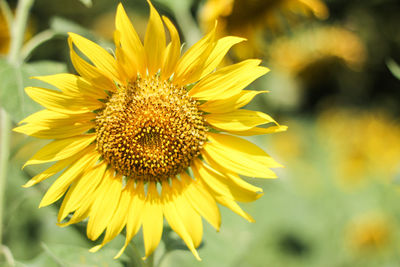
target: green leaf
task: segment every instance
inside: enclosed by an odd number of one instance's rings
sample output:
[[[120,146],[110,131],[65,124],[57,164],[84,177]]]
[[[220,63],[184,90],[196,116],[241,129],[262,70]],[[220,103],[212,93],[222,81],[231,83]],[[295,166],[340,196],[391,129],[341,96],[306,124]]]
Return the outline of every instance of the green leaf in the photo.
[[[388,59],[386,62],[387,67],[388,67],[391,72],[396,78],[400,80],[400,66],[392,59]]]
[[[118,250],[116,249],[111,249],[105,248],[95,253],[88,252],[88,248],[82,247],[73,246],[69,245],[53,244],[49,246],[42,243],[42,247],[44,252],[37,257],[31,261],[24,263],[30,266],[40,267],[53,266],[77,266],[88,267],[101,266],[118,267],[122,267],[123,265],[121,261],[125,259],[127,258],[123,256],[121,260],[114,260],[113,257],[117,254]]]
[[[0,106],[4,108],[11,116],[12,120],[16,123],[28,115],[42,108],[27,96],[24,91],[24,88],[28,86],[40,86],[44,84],[42,82],[30,79],[29,78],[33,76],[47,75],[64,72],[66,71],[66,65],[61,63],[49,61],[42,61],[31,63],[26,63],[19,67],[10,65],[6,60],[0,60]]]

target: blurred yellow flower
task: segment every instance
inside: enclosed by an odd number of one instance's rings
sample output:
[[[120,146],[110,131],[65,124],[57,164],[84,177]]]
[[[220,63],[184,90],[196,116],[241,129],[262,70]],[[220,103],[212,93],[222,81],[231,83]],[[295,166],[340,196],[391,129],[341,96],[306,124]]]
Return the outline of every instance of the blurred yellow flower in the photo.
[[[334,26],[320,26],[297,32],[294,36],[281,38],[270,44],[268,54],[271,62],[276,67],[292,74],[297,75],[309,67],[324,62],[329,63],[329,59],[337,59],[343,61],[350,69],[359,70],[362,66],[366,58],[366,49],[361,39],[354,33],[342,27]]]
[[[10,41],[10,33],[9,28],[7,24],[7,22],[1,9],[0,7],[0,55],[8,54],[7,53],[9,49]]]
[[[324,19],[328,17],[328,9],[322,1],[318,0],[208,0],[200,11],[199,17],[202,27],[207,31],[211,29],[214,25],[215,20],[218,20],[219,24],[217,31],[220,35],[224,35],[231,34],[247,38],[250,42],[245,45],[239,45],[235,50],[240,58],[263,54],[263,44],[262,39],[265,32],[276,32],[289,25],[298,22],[298,16],[305,16],[307,17],[314,16],[320,19]]]
[[[9,51],[10,46],[11,42],[11,30],[8,26],[6,18],[4,15],[4,13],[0,7],[0,55],[6,55]],[[34,20],[30,19],[25,30],[24,40],[25,42],[32,38],[33,34],[34,33],[36,29]]]
[[[244,39],[237,37],[216,38],[215,28],[180,57],[181,44],[177,30],[167,17],[161,18],[149,0],[150,16],[143,45],[121,4],[117,8],[115,38],[116,58],[96,44],[74,33],[69,34],[70,55],[74,67],[80,75],[60,74],[35,78],[61,89],[57,91],[35,87],[26,88],[27,95],[46,108],[24,119],[15,131],[43,139],[55,139],[36,153],[25,165],[39,164],[52,162],[56,163],[27,182],[26,187],[32,186],[64,170],[47,192],[40,203],[40,207],[50,205],[65,195],[59,211],[58,222],[64,226],[79,222],[88,218],[87,235],[92,240],[97,240],[105,230],[103,242],[91,250],[95,252],[115,237],[126,227],[126,242],[117,257],[121,254],[142,226],[146,258],[158,247],[162,234],[164,217],[175,232],[181,237],[196,258],[200,259],[196,249],[201,244],[203,229],[201,216],[219,231],[220,215],[217,203],[224,205],[252,223],[253,218],[239,207],[236,201],[249,202],[256,200],[262,195],[262,189],[245,182],[239,175],[262,178],[276,178],[275,173],[269,168],[282,167],[261,149],[252,143],[236,136],[247,136],[271,133],[285,130],[286,126],[281,126],[268,115],[261,112],[239,109],[252,100],[260,91],[243,90],[247,85],[268,72],[267,68],[260,66],[261,61],[252,59],[215,70],[231,47]],[[164,23],[169,31],[172,40],[166,45]],[[83,53],[92,64],[78,56],[76,49]],[[268,123],[268,128],[257,127]]]
[[[333,165],[337,171],[338,178],[346,185],[354,185],[368,177],[375,177],[380,180],[388,182],[393,181],[394,176],[400,170],[400,124],[385,113],[377,110],[371,111],[361,111],[353,109],[331,109],[324,112],[319,116],[317,124],[318,130],[320,135],[330,147],[333,154]]]
[[[347,228],[346,238],[349,246],[357,253],[364,253],[377,252],[386,247],[390,244],[390,239],[393,234],[392,226],[389,220],[383,215],[377,212],[373,212],[360,215],[354,218],[349,224]]]

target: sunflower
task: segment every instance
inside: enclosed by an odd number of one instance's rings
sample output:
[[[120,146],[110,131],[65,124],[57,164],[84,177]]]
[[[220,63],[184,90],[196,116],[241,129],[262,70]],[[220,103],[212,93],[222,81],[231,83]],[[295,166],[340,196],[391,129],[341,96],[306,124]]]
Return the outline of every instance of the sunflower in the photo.
[[[347,227],[346,236],[346,240],[350,248],[355,252],[362,253],[366,253],[377,252],[382,249],[389,247],[391,239],[394,235],[393,230],[392,223],[387,216],[379,212],[370,212],[363,214],[359,215],[351,220]]]
[[[7,53],[9,49],[10,41],[10,34],[9,30],[8,25],[4,16],[3,12],[0,7],[0,55],[3,55]]]
[[[323,1],[317,0],[208,0],[200,11],[199,18],[203,29],[208,30],[214,28],[214,21],[218,18],[219,24],[217,32],[221,35],[231,34],[247,38],[249,39],[249,44],[243,44],[238,46],[235,51],[240,58],[244,58],[250,55],[262,55],[265,50],[262,39],[266,32],[274,35],[282,31],[290,25],[292,26],[299,22],[299,18],[303,17],[315,17],[319,19],[327,19],[329,12]]]
[[[115,39],[115,57],[96,44],[74,33],[69,34],[70,57],[78,75],[60,74],[35,78],[56,87],[59,91],[35,87],[26,88],[27,95],[46,108],[22,120],[15,131],[42,139],[55,139],[36,153],[25,165],[55,162],[51,167],[35,176],[23,186],[30,187],[62,171],[43,197],[39,207],[48,206],[64,196],[58,215],[59,225],[66,226],[87,219],[87,236],[92,240],[96,240],[105,232],[102,243],[90,249],[95,252],[125,229],[127,241],[116,257],[120,256],[131,240],[142,227],[146,258],[158,247],[162,234],[164,217],[170,226],[183,240],[196,258],[200,259],[196,249],[200,245],[202,237],[202,217],[218,230],[220,226],[220,215],[217,203],[226,206],[252,223],[253,218],[239,207],[236,201],[247,202],[254,201],[261,196],[262,189],[245,182],[239,175],[262,178],[276,178],[275,173],[268,168],[282,167],[260,148],[236,135],[246,136],[278,132],[286,129],[269,116],[261,112],[240,109],[261,91],[241,90],[259,77],[267,73],[268,69],[259,65],[261,61],[253,59],[215,70],[231,46],[244,40],[237,37],[215,38],[215,28],[180,57],[181,44],[177,30],[168,18],[160,16],[149,0],[150,16],[143,45],[121,4],[117,7]],[[167,45],[163,21],[168,29],[171,41]],[[86,56],[90,63],[78,56],[77,49]],[[270,127],[257,127],[264,124]]]
[[[333,163],[338,180],[344,187],[360,185],[364,182],[370,181],[371,178],[384,183],[392,183],[399,171],[400,143],[400,124],[387,111],[376,109],[367,111],[363,110],[346,108],[329,108],[320,114],[317,121],[317,128],[321,138],[324,138],[326,145],[331,147]],[[379,155],[379,160],[377,161],[374,155]]]
[[[327,63],[331,63],[336,60],[342,62],[351,69],[356,70],[362,69],[366,59],[366,49],[365,45],[359,36],[355,33],[341,26],[319,26],[310,28],[297,32],[294,36],[279,38],[270,45],[269,54],[270,59],[276,67],[293,75],[298,75],[307,70],[313,70],[324,69],[320,67]],[[312,79],[319,77],[313,74]]]
[[[0,6],[0,56],[2,55],[6,55],[9,51],[11,43],[11,29],[9,28],[5,13]],[[26,42],[30,39],[31,39],[36,29],[35,21],[32,19],[28,19],[28,23],[26,29],[24,37],[24,42]]]

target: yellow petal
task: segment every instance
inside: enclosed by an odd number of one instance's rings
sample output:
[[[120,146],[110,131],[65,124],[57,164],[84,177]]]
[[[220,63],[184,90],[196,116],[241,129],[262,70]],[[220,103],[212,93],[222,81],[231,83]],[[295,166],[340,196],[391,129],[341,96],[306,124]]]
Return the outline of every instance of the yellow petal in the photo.
[[[230,133],[237,135],[248,136],[259,135],[273,133],[285,131],[287,130],[287,126],[281,125],[277,125],[279,126],[271,126],[267,128],[265,128],[255,127],[248,130],[242,131],[230,131]]]
[[[163,181],[162,188],[162,196],[161,203],[162,201],[163,212],[169,224],[174,231],[180,236],[187,246],[192,252],[196,259],[201,260],[195,248],[196,246],[193,241],[193,236],[188,232],[190,231],[194,232],[198,230],[194,228],[198,227],[198,225],[194,225],[188,224],[187,219],[182,217],[182,213],[185,217],[193,214],[193,210],[190,211],[190,214],[183,214],[182,210],[178,209],[182,207],[182,203],[177,203],[182,201],[182,198],[174,187],[171,188],[168,182]],[[174,182],[179,183],[179,180]],[[201,224],[201,218],[200,221]],[[201,236],[200,239],[201,242]]]
[[[142,222],[143,211],[145,200],[144,186],[143,181],[140,181],[139,180],[135,190],[134,183],[133,179],[130,179],[126,186],[129,191],[128,195],[130,196],[130,200],[128,212],[127,216],[126,233],[126,237],[125,244],[114,258],[115,259],[119,258],[122,254],[128,245],[131,240],[137,233],[139,229]]]
[[[241,109],[226,113],[222,113],[208,114],[204,116],[207,122],[217,129],[230,132],[231,131],[243,131],[248,130],[256,126],[269,123],[273,123],[277,125],[277,122],[273,118],[266,114],[262,112],[247,110]]]
[[[200,184],[205,188],[211,193],[218,203],[222,204],[250,222],[254,222],[254,220],[249,214],[242,210],[240,206],[235,202],[234,198],[226,189],[224,193],[220,193],[223,187],[218,186],[218,184],[212,184],[208,185],[204,180],[210,178],[210,174],[204,171],[200,164],[197,164],[192,166],[195,175],[199,180]]]
[[[72,216],[69,220],[68,222],[62,223],[57,223],[58,226],[63,227],[80,222],[88,217],[91,207],[94,201],[99,197],[96,193],[96,191],[92,194],[86,195],[84,199],[79,203],[79,207],[75,210]]]
[[[163,219],[162,206],[160,202],[160,197],[157,191],[155,182],[150,182],[148,188],[147,195],[145,203],[145,207],[143,209],[142,221],[143,229],[143,234],[145,249],[145,257],[148,257],[155,250],[159,243],[161,239],[163,228]]]
[[[181,45],[178,31],[172,23],[167,17],[164,16],[162,17],[169,31],[170,35],[171,41],[167,47],[164,55],[163,66],[161,72],[161,78],[163,79],[167,79],[171,76],[175,69],[177,63],[180,57],[180,53]]]
[[[147,0],[150,7],[150,16],[145,36],[144,44],[144,48],[146,52],[147,58],[147,64],[149,76],[151,76],[158,71],[161,67],[164,55],[165,50],[165,46],[166,40],[164,28],[162,21],[158,13],[150,1],[151,0]]]
[[[19,124],[26,123],[27,124],[14,128],[13,131],[40,138],[51,139],[58,139],[70,137],[76,135],[82,134],[95,126],[91,121],[96,118],[96,114],[91,112],[89,113],[77,114],[73,115],[60,113],[45,109],[35,113],[22,120]]]
[[[58,217],[58,222],[61,222],[66,216],[70,213],[65,210],[65,207],[69,201],[73,191],[75,188],[77,184],[76,181],[75,181],[71,183],[67,192],[64,197],[61,205],[59,210]],[[76,180],[80,180],[78,179],[80,178],[76,179]]]
[[[85,123],[79,123],[68,125],[58,126],[55,124],[50,128],[47,126],[40,125],[36,125],[31,123],[20,126],[13,129],[13,131],[25,134],[31,136],[44,139],[61,139],[83,134],[96,126],[93,122],[87,122]]]
[[[129,211],[129,206],[131,198],[129,194],[130,194],[129,190],[125,187],[121,194],[121,196],[119,202],[117,206],[117,209],[107,227],[106,232],[106,233],[102,242],[101,245],[93,247],[90,251],[95,252],[105,245],[107,243],[113,239],[122,231],[126,224],[127,220],[127,215]]]
[[[230,209],[237,214],[245,219],[250,222],[255,222],[255,221],[251,215],[250,215],[246,212],[233,200],[225,196],[216,195],[215,197],[218,202],[219,203],[224,206],[225,206]]]
[[[48,89],[35,87],[26,87],[25,92],[35,101],[44,107],[50,110],[57,112],[68,114],[78,114],[87,113],[101,108],[105,105],[103,103],[94,99],[86,97],[74,97],[63,94],[63,93]]]
[[[117,7],[116,24],[116,28],[120,33],[120,44],[116,44],[117,47],[121,46],[123,52],[126,56],[128,61],[129,59],[135,67],[131,71],[131,73],[126,73],[132,77],[136,77],[136,73],[139,72],[144,76],[146,75],[146,70],[147,66],[146,61],[146,54],[143,46],[140,39],[130,21],[121,3]]]
[[[181,218],[182,222],[186,227],[195,247],[199,246],[202,240],[203,231],[203,227],[201,217],[186,200],[183,196],[182,187],[180,181],[176,179],[172,179],[172,187],[177,189],[177,196],[176,200],[175,205]]]
[[[50,167],[44,171],[38,174],[32,178],[25,184],[22,186],[26,188],[30,187],[52,176],[56,174],[62,170],[66,167],[70,165],[84,154],[82,153],[86,151],[85,150],[80,153],[78,153],[74,156],[57,162]]]
[[[210,141],[205,144],[203,150],[204,150],[203,157],[212,167],[218,166],[218,169],[228,169],[234,172],[251,177],[266,178],[276,178],[276,176],[269,168],[283,167],[270,157],[270,156],[257,146],[243,139],[228,135],[222,134],[208,133],[208,137]]]
[[[227,99],[240,93],[242,89],[246,87],[256,79],[270,71],[266,68],[258,65],[262,62],[259,60],[251,59],[219,69],[215,72],[210,74],[199,82],[189,91],[189,95],[199,100],[210,100]]]
[[[120,71],[124,81],[131,81],[136,79],[137,77],[137,69],[135,63],[128,59],[128,57],[124,51],[121,46],[121,32],[115,29],[114,34],[115,52],[115,56],[117,60],[118,64],[119,70]]]
[[[249,103],[255,96],[261,93],[265,93],[269,91],[266,91],[265,91],[242,90],[239,94],[233,96],[227,99],[219,100],[211,100],[206,102],[199,106],[200,109],[206,112],[211,113],[224,113],[233,111],[242,107]]]
[[[199,182],[192,179],[185,173],[181,173],[181,178],[185,188],[184,187],[183,193],[186,199],[199,214],[203,217],[218,231],[219,231],[221,223],[221,218],[219,210],[217,205],[214,199],[210,194]]]
[[[174,77],[174,83],[182,86],[184,85],[193,83],[199,80],[203,72],[205,64],[211,52],[215,45],[214,39],[215,37],[215,26],[214,29],[195,44],[186,52],[184,54],[177,63],[176,70]]]
[[[225,175],[215,170],[204,164],[198,159],[196,159],[193,164],[192,168],[194,172],[196,178],[203,180],[208,187],[211,188],[215,196],[215,194],[229,198],[233,200],[244,202],[251,202],[257,200],[261,195],[262,189],[251,185],[245,182],[238,177],[232,174],[229,175],[225,174]]]
[[[83,173],[81,178],[75,182],[74,188],[70,188],[68,192],[70,195],[67,202],[65,198],[63,201],[63,205],[60,207],[58,218],[58,223],[65,219],[66,216],[77,209],[83,201],[86,196],[92,194],[95,190],[100,182],[103,178],[106,169],[108,164],[103,161],[96,166],[91,168]]]
[[[68,95],[79,96],[89,96],[96,99],[106,99],[107,95],[104,88],[98,87],[90,82],[84,78],[73,74],[61,73],[63,74],[58,74],[46,76],[32,77],[33,78],[45,82],[54,86],[59,89],[64,93]]]
[[[68,158],[83,150],[85,148],[96,139],[96,134],[90,135],[83,135],[54,141],[48,144],[41,149],[29,160],[25,163],[24,167],[28,165],[45,163],[64,159]]]
[[[112,91],[116,91],[116,87],[114,82],[101,70],[95,67],[87,62],[77,55],[73,47],[72,39],[68,37],[68,42],[70,50],[70,55],[72,63],[76,71],[84,78],[88,80],[98,88],[102,88],[104,90]]]
[[[236,44],[246,40],[247,39],[243,38],[232,36],[229,36],[222,38],[217,41],[215,46],[205,63],[202,74],[201,73],[200,79],[201,79],[206,75],[215,70],[229,50],[232,46]]]
[[[116,61],[106,50],[95,43],[77,34],[69,32],[69,36],[72,41],[81,52],[86,55],[91,62],[98,68],[104,72],[109,78],[115,81],[120,81],[120,78]]]
[[[47,206],[53,203],[59,199],[63,195],[70,185],[75,179],[79,178],[82,173],[89,167],[93,166],[100,156],[97,152],[92,149],[91,153],[90,150],[60,175],[48,190],[42,199],[39,207]]]
[[[40,111],[39,111],[30,115],[18,123],[20,124],[25,123],[29,123],[36,124],[42,126],[47,126],[49,127],[54,125],[58,126],[62,126],[79,122],[85,122],[93,120],[96,118],[96,114],[92,112],[85,113],[79,114],[69,114],[61,113],[45,109]]]
[[[114,170],[110,167],[105,173],[103,180],[99,187],[96,190],[99,196],[95,201],[92,206],[89,214],[89,219],[87,227],[87,234],[88,238],[92,240],[96,240],[101,234],[104,231],[115,212],[119,201],[122,188],[122,175],[114,175]]]

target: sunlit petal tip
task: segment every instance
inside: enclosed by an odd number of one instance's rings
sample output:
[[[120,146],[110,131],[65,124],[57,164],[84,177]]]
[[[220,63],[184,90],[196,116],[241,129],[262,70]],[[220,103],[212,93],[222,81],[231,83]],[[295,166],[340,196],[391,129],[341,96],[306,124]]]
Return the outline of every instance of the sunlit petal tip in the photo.
[[[72,41],[73,43],[74,41],[74,39],[79,38],[85,38],[75,33],[71,32],[67,32],[68,36],[68,39]]]
[[[264,69],[265,73],[266,74],[271,71],[270,70],[270,69],[266,67],[263,66],[260,68]]]
[[[264,194],[265,193],[258,193],[256,197],[256,199],[257,199],[261,198]]]
[[[51,204],[52,203],[46,203],[46,205],[43,201],[43,198],[38,207],[39,208],[46,207],[47,206]]]
[[[114,24],[118,25],[118,21],[121,20],[122,22],[122,20],[126,22],[125,18],[127,18],[128,17],[126,12],[122,4],[123,3],[119,3],[117,7],[117,11],[115,19],[116,23]],[[118,27],[117,28],[118,30]]]
[[[167,16],[163,15],[161,15],[161,17],[164,22],[167,21],[171,22],[171,21]]]
[[[18,127],[14,127],[12,130],[13,132],[22,133],[24,132],[22,131],[20,126],[17,126]],[[23,121],[19,121],[21,122],[18,122],[18,125],[24,124],[23,123]]]
[[[126,248],[129,243],[125,245],[120,249],[120,251],[112,258],[114,259],[118,259],[122,255]]]
[[[23,185],[21,185],[21,187],[26,188],[32,187],[35,183],[30,181],[29,181]]]
[[[73,224],[73,222],[66,222],[64,223],[56,223],[56,225],[63,228],[69,226]]]
[[[160,69],[162,63],[165,51],[165,44],[166,40],[164,27],[163,23],[159,14],[150,1],[148,0],[148,3],[150,7],[150,16],[146,31],[144,43],[144,48],[145,48],[148,66],[148,70],[150,77]]]
[[[195,257],[198,261],[202,261],[202,260],[199,255],[197,251],[198,250],[193,250],[192,252]]]
[[[279,130],[276,132],[280,132],[287,131],[288,127],[289,126],[283,125],[279,125]]]
[[[97,245],[89,249],[89,252],[94,253],[100,250],[103,246],[104,245]]]
[[[147,0],[147,2],[151,8],[155,9],[151,1],[149,0]]]
[[[248,39],[243,37],[235,36],[227,36],[223,37],[217,40],[226,39],[231,39],[235,40],[235,44],[237,44],[243,42],[248,41]]]

